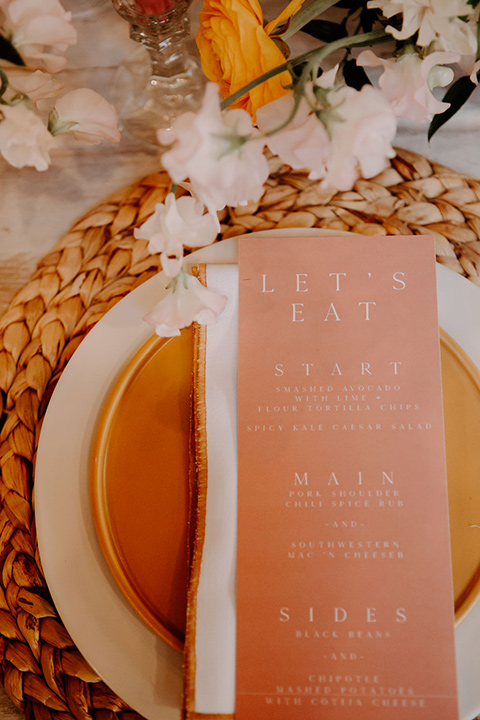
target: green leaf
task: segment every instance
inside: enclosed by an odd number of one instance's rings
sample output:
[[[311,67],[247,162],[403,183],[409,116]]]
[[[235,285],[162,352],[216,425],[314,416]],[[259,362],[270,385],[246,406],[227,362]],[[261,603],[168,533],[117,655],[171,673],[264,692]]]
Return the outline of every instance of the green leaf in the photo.
[[[476,86],[467,76],[463,76],[456,81],[447,91],[443,99],[444,102],[450,103],[450,107],[445,111],[434,116],[430,124],[428,132],[428,140],[430,140],[440,127],[446,123],[464,104],[473,92]]]
[[[360,15],[360,22],[362,29],[366,32],[370,32],[373,28],[377,19],[378,15],[378,11],[371,11],[364,5],[361,10]]]
[[[351,59],[344,63],[343,72],[344,77],[347,85],[359,91],[365,84],[371,84],[369,79],[366,73],[362,67],[358,66],[354,59]]]
[[[318,19],[314,19],[303,26],[302,31],[321,41],[328,43],[337,40],[345,35],[345,29],[342,25],[330,21],[326,21]]]
[[[304,27],[307,23],[316,18],[329,8],[336,4],[336,0],[314,0],[307,7],[303,7],[296,13],[292,16],[288,25],[284,32],[279,35],[285,40],[286,40]]]
[[[336,6],[341,8],[350,10],[354,11],[364,6],[364,2],[361,0],[341,0],[335,4]]]
[[[1,35],[0,36],[0,58],[11,62],[16,65],[25,66],[25,63],[22,58],[18,52],[8,39]]]

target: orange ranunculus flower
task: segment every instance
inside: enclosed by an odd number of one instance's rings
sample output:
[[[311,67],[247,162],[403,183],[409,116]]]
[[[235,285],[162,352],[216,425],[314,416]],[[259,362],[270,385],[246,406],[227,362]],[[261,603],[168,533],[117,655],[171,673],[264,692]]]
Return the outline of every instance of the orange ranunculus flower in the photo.
[[[303,0],[293,0],[278,17],[264,28],[264,21],[262,9],[258,0],[204,0],[203,10],[200,14],[200,28],[197,35],[197,43],[201,57],[203,69],[207,77],[219,86],[222,97],[226,98],[262,74],[280,65],[285,61],[285,57],[269,34],[278,23],[287,19],[300,8]],[[291,82],[290,74],[286,71],[257,86],[232,106],[246,109],[255,121],[256,109],[288,93],[287,87]]]

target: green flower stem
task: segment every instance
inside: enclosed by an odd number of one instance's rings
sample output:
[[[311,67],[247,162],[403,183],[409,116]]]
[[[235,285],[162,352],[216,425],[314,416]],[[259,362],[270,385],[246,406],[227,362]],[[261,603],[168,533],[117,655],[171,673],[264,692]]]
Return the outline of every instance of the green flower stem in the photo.
[[[278,34],[283,40],[287,40],[298,31],[302,29],[306,24],[320,15],[326,10],[336,4],[339,0],[314,0],[311,4],[306,7],[302,8],[292,16],[284,32]]]
[[[294,96],[294,105],[289,115],[284,122],[283,122],[278,126],[267,132],[262,134],[262,137],[270,137],[281,131],[291,123],[297,113],[303,94],[303,90],[306,84],[308,76],[312,70],[309,63],[304,70],[296,86]]]
[[[178,274],[170,280],[170,281],[165,287],[166,290],[171,290],[172,293],[175,293],[178,285],[181,282],[186,290],[188,290],[188,278],[190,275],[181,267]]]
[[[249,92],[254,88],[273,77],[286,71],[292,72],[293,68],[306,62],[318,66],[324,58],[334,51],[344,48],[367,45],[372,45],[380,43],[386,40],[390,40],[391,36],[382,29],[356,36],[348,36],[335,41],[325,46],[311,50],[287,61],[259,76],[224,100],[221,105],[222,109],[225,109]]]

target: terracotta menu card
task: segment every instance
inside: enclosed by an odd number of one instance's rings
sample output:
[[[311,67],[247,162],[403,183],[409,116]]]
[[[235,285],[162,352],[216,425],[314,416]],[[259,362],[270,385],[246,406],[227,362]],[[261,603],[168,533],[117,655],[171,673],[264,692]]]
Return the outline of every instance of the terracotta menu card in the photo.
[[[238,498],[236,720],[312,718],[348,720],[451,719],[458,717],[454,657],[454,618],[445,467],[434,248],[431,237],[248,238],[240,241],[239,276]]]

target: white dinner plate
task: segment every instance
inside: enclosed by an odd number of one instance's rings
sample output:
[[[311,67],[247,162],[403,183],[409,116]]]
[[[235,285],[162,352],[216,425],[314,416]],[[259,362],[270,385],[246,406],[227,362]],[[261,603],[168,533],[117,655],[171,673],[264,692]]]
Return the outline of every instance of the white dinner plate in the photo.
[[[160,273],[130,293],[102,318],[84,339],[64,370],[47,409],[38,446],[35,475],[35,504],[39,549],[47,583],[61,618],[80,651],[109,687],[148,720],[179,720],[182,683],[182,656],[157,637],[139,618],[121,594],[106,565],[97,540],[91,513],[89,479],[91,448],[97,422],[105,401],[122,371],[133,355],[153,332],[141,318],[158,302],[164,291],[164,277]],[[437,275],[440,325],[464,350],[480,369],[480,291],[469,281],[437,264]],[[461,720],[472,720],[480,711],[480,604],[478,602],[455,629]],[[237,238],[232,238],[193,253],[185,262],[189,267],[200,262],[230,263],[237,261]],[[329,235],[344,234],[330,231],[285,229],[261,234],[282,235]]]

